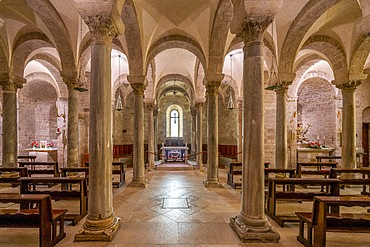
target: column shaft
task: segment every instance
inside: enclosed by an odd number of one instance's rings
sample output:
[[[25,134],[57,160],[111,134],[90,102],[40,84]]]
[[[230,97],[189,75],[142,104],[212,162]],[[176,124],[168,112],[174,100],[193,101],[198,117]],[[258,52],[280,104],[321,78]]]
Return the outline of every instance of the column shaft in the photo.
[[[145,88],[143,83],[145,78],[144,76],[129,76],[128,79],[131,84],[131,86],[134,90],[134,132],[133,155],[133,176],[132,180],[128,186],[137,187],[146,187],[146,180],[144,177],[145,172],[144,155],[144,100],[143,102],[144,90]]]
[[[147,106],[148,116],[148,170],[152,170],[154,167],[154,152],[155,154],[154,145],[154,121],[153,106],[154,105],[150,104]]]
[[[242,157],[243,141],[242,136],[243,138],[243,101],[241,100],[239,100],[237,105],[238,115],[238,133],[237,148],[237,152],[238,152],[237,156],[237,160],[238,162],[242,162]]]
[[[78,163],[79,157],[79,144],[78,121],[78,98],[77,91],[73,89],[76,85],[73,83],[67,83],[68,93],[68,129],[67,138],[68,142],[67,149],[67,167],[77,167],[79,162]]]
[[[204,183],[206,187],[223,187],[219,182],[218,171],[219,158],[218,153],[218,89],[221,83],[221,80],[210,80],[207,84],[207,136],[207,178]]]
[[[196,108],[192,107],[191,110],[192,121],[191,130],[191,153],[190,151],[191,156],[190,160],[194,160],[195,157],[193,156],[196,152]]]
[[[17,130],[18,126],[17,121],[17,94],[16,96],[17,88],[13,81],[8,81],[3,84],[3,129],[3,138],[2,136],[3,144],[3,167],[18,167],[17,161],[18,139],[18,135]]]
[[[287,168],[287,150],[288,152],[287,145],[287,129],[286,106],[287,86],[282,86],[275,90],[276,94],[276,160],[276,168]]]
[[[203,103],[199,102],[197,104],[196,102],[197,114],[197,124],[196,129],[197,127],[196,135],[197,133],[196,152],[196,163],[202,173],[204,171],[203,164],[202,144],[202,122],[202,115]]]

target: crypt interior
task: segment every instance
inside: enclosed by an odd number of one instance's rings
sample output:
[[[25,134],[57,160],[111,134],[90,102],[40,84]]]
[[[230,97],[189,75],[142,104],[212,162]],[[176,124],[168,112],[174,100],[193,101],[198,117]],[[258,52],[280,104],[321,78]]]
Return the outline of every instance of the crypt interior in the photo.
[[[298,223],[290,223],[282,227],[265,214],[264,163],[271,168],[296,168],[298,162],[313,162],[317,155],[341,156],[339,166],[346,169],[369,167],[370,137],[370,0],[93,0],[0,0],[0,147],[0,166],[5,167],[18,167],[18,155],[36,154],[36,161],[56,161],[60,168],[89,166],[88,205],[87,216],[75,225],[65,225],[66,236],[56,246],[303,246],[297,241]],[[37,229],[0,228],[0,246],[38,246]],[[327,246],[367,246],[370,242],[369,233],[327,233]],[[111,162],[123,162],[126,172],[126,183],[120,188],[112,188]],[[242,162],[242,175],[236,178],[242,185],[236,189],[228,184],[228,171],[232,162]],[[186,207],[164,208],[166,199],[186,200]],[[0,192],[19,192],[19,188],[0,184]],[[294,212],[296,204],[279,204],[280,209]],[[312,203],[299,205],[300,209],[312,209]]]

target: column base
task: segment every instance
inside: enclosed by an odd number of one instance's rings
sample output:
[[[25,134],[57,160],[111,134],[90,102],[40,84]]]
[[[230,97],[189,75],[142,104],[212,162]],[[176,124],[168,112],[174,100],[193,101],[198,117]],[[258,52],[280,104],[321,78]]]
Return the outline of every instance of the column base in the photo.
[[[112,241],[113,238],[117,232],[121,224],[120,220],[121,219],[117,217],[113,215],[107,219],[99,220],[92,220],[86,219],[86,221],[81,230],[79,230],[75,236],[74,241]]]
[[[215,180],[217,179],[206,179],[208,180],[204,180],[203,183],[205,187],[210,188],[223,188],[222,184],[217,180],[219,179]]]
[[[249,242],[256,243],[275,243],[279,242],[280,236],[278,232],[273,229],[267,221],[261,226],[246,223],[241,220],[239,214],[238,216],[234,216],[230,218],[230,222],[229,224],[231,227],[235,232],[243,243]]]
[[[147,180],[143,178],[144,179],[134,179],[126,186],[129,187],[136,187],[145,188],[147,183]]]

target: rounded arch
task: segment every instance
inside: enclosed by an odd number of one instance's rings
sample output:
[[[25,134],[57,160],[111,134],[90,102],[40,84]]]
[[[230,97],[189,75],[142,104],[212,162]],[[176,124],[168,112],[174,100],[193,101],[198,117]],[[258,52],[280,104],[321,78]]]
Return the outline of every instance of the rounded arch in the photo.
[[[334,84],[342,84],[348,80],[348,76],[347,61],[345,52],[341,43],[340,43],[335,39],[328,36],[320,35],[315,35],[306,40],[306,41],[302,47],[302,49],[308,49],[315,50],[320,53],[321,53],[327,58],[327,62],[329,63],[333,70],[336,83]]]
[[[51,34],[53,38],[58,52],[61,60],[63,71],[76,71],[75,59],[75,55],[73,52],[73,47],[70,35],[66,26],[63,20],[51,2],[46,0],[27,0],[27,2],[30,7],[38,16],[43,22],[48,29]],[[74,61],[73,63],[70,61]]]
[[[369,106],[365,108],[362,113],[362,123],[370,123],[370,106]]]
[[[0,73],[9,73],[9,60],[6,51],[6,47],[2,38],[0,36]]]
[[[330,8],[342,0],[329,0],[325,1],[319,0],[310,0],[301,10],[290,26],[290,27],[283,43],[280,56],[279,66],[279,74],[283,75],[293,73],[293,65],[294,61],[302,43],[305,36],[316,20]],[[280,75],[279,78],[283,78]]]
[[[228,35],[230,24],[233,15],[233,11],[230,0],[220,0],[216,10],[212,28],[211,32],[209,52],[209,58],[207,70],[206,74],[218,74],[222,72],[223,63],[226,52],[226,43]]]
[[[175,110],[178,112],[179,116],[178,121],[179,119],[178,126],[178,137],[183,137],[183,124],[184,114],[183,110],[180,106],[176,104],[171,104],[173,105],[169,105],[166,110],[166,137],[172,137],[171,134],[171,115],[170,117],[171,112]]]
[[[362,76],[366,62],[367,58],[370,53],[370,33],[368,33],[361,36],[360,37],[356,43],[357,44],[355,49],[354,54],[351,59],[350,64],[349,71],[350,75],[354,76],[359,78],[352,78],[355,79],[362,79],[363,76]]]
[[[154,59],[156,55],[163,51],[168,49],[169,48],[177,48],[184,49],[190,52],[196,56],[199,60],[203,67],[206,68],[206,61],[204,53],[198,43],[192,39],[185,36],[179,35],[168,35],[170,36],[166,36],[159,39],[155,42],[153,44],[149,49],[146,61],[146,69],[147,71],[148,64]]]
[[[165,83],[169,81],[173,81],[174,80],[183,82],[188,88],[188,90],[185,89],[186,92],[188,96],[190,102],[192,102],[195,96],[195,93],[193,85],[189,78],[186,77],[186,76],[179,74],[168,74],[160,79],[155,89],[156,100],[158,103],[160,97],[162,93],[165,89],[161,91],[161,86]]]
[[[36,72],[29,74],[24,78],[28,81],[26,82],[29,83],[33,81],[39,81],[41,80],[49,83],[53,86],[55,90],[57,95],[57,99],[61,98],[61,91],[57,82],[49,75],[45,73],[39,72]]]

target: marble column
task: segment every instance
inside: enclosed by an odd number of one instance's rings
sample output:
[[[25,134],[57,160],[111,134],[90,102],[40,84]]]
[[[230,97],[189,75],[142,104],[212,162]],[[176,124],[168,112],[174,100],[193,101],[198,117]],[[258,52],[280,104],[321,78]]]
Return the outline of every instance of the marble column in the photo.
[[[141,75],[129,75],[128,80],[130,84],[134,91],[134,132],[133,155],[133,176],[132,181],[127,185],[133,187],[145,187],[147,182],[144,176],[145,175],[144,152],[144,100],[143,102],[145,86],[144,84],[145,76]]]
[[[154,158],[155,154],[154,145],[154,116],[153,112],[154,108],[154,99],[153,102],[146,102],[148,121],[148,166],[148,171],[152,171],[154,168]]]
[[[275,159],[276,163],[276,168],[287,168],[288,156],[287,158],[288,153],[287,142],[287,119],[286,99],[287,95],[288,87],[290,83],[283,82],[279,84],[278,89],[275,89],[276,95],[276,155]]]
[[[202,112],[204,103],[202,102],[198,102],[194,105],[196,105],[197,113],[197,123],[196,130],[197,128],[196,135],[197,133],[196,150],[196,163],[202,173],[204,170],[203,163],[202,144],[202,134],[203,136],[202,129],[203,116]]]
[[[78,119],[78,92],[73,88],[77,86],[77,82],[76,78],[66,77],[62,77],[67,86],[68,90],[68,113],[67,115],[68,121],[67,142],[68,140],[67,149],[67,167],[77,167],[79,162],[78,163],[79,157],[79,142]]]
[[[237,101],[238,119],[238,124],[237,128],[238,132],[237,149],[237,160],[238,162],[242,162],[242,151],[243,145],[242,147],[243,141],[243,131],[242,133],[243,127],[243,100],[239,100]]]
[[[111,57],[112,41],[114,37],[118,35],[118,31],[112,19],[106,16],[94,16],[85,18],[85,20],[89,27],[92,38],[91,49],[91,67],[90,104],[89,154],[89,194],[88,213],[87,218],[81,230],[75,236],[75,241],[111,241],[120,226],[120,218],[116,217],[113,210],[112,171],[112,134],[111,69]]]
[[[17,111],[17,89],[22,87],[22,84],[26,82],[23,78],[19,78],[8,74],[1,76],[0,81],[3,93],[3,114],[2,112],[3,122],[2,145],[3,149],[2,166],[6,168],[9,167],[17,167],[18,165],[17,154],[18,156],[18,134]]]
[[[230,221],[230,225],[243,242],[278,242],[280,235],[273,229],[264,213],[264,199],[265,195],[264,190],[264,79],[263,72],[264,60],[263,58],[264,54],[263,35],[269,25],[273,19],[270,17],[266,17],[259,20],[244,20],[242,27],[238,34],[244,41],[243,82],[243,163],[242,203],[240,215],[231,217]]]
[[[218,150],[218,89],[224,76],[225,75],[220,74],[216,75],[207,76],[206,92],[207,96],[207,158],[207,178],[204,182],[205,187],[222,187],[219,181],[218,170],[219,159]]]
[[[349,169],[356,168],[356,118],[355,111],[356,107],[355,96],[355,88],[362,83],[359,81],[351,81],[337,86],[337,88],[341,89],[342,93],[343,102],[342,119],[342,141],[341,160],[341,164],[342,168]]]
[[[192,124],[191,127],[191,154],[190,152],[191,158],[189,159],[193,160],[195,159],[194,155],[196,152],[196,114],[197,112],[196,107],[191,107]]]

